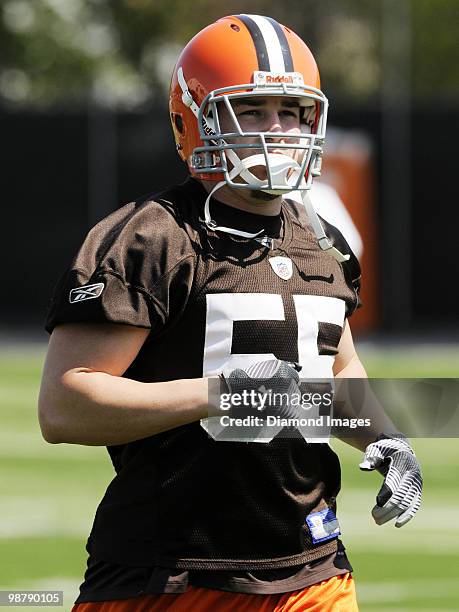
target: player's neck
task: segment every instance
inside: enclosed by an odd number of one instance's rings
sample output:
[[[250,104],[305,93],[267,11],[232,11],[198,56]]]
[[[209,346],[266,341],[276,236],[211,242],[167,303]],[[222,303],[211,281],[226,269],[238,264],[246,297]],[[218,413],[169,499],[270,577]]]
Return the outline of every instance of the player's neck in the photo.
[[[245,189],[235,189],[228,186],[224,185],[214,193],[212,197],[218,201],[229,206],[254,214],[266,216],[275,216],[280,214],[282,201],[282,196],[273,197],[260,191]],[[215,182],[207,181],[201,181],[208,194],[215,186]]]

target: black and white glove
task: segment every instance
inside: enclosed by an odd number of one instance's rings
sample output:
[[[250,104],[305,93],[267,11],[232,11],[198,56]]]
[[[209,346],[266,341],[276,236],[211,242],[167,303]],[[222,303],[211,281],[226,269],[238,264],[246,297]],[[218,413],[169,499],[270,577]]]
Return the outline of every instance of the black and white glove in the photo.
[[[258,415],[264,418],[268,414],[275,415],[281,418],[298,418],[298,397],[302,396],[299,387],[299,376],[298,371],[300,367],[295,364],[275,359],[255,363],[244,369],[240,368],[233,369],[227,368],[223,370],[222,375],[231,394],[243,394],[244,391],[249,392],[253,391],[257,394],[265,394],[269,397],[265,405]],[[256,402],[252,407],[257,408]]]
[[[382,434],[366,448],[363,462],[359,466],[361,470],[370,471],[377,469],[384,477],[384,481],[376,499],[376,504],[372,511],[373,518],[378,525],[383,524],[396,517],[395,527],[401,527],[411,520],[420,507],[422,495],[422,480],[421,469],[413,450],[408,441],[403,435],[390,435]]]

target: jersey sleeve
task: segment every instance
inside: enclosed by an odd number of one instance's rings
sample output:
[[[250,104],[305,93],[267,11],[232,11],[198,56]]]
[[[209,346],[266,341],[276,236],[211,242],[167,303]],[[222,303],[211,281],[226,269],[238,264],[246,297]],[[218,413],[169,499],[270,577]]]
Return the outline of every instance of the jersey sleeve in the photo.
[[[128,204],[105,218],[90,231],[68,269],[60,279],[54,291],[47,314],[45,328],[49,333],[59,324],[74,322],[114,323],[131,325],[151,329],[154,334],[158,333],[184,309],[192,286],[195,264],[195,254],[189,237],[172,207],[152,201],[144,201]]]

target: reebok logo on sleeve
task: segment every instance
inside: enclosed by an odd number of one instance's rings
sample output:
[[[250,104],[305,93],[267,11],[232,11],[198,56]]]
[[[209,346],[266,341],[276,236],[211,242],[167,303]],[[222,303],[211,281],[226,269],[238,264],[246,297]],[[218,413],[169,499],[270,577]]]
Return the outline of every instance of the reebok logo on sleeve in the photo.
[[[91,299],[94,299],[99,297],[104,289],[104,283],[95,283],[97,284],[86,285],[76,288],[72,289],[69,294],[69,301],[71,304]]]

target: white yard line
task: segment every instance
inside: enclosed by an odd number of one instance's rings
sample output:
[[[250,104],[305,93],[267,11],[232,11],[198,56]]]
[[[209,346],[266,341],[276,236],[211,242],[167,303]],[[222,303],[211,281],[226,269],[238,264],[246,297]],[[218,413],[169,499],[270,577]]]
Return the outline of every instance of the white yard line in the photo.
[[[0,523],[0,538],[6,539],[28,537],[40,537],[44,536],[57,537],[70,537],[87,538],[96,509],[96,503],[84,503],[80,499],[80,505],[75,506],[74,499],[69,499],[65,504],[50,497],[10,496],[2,499],[2,519]]]

